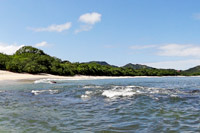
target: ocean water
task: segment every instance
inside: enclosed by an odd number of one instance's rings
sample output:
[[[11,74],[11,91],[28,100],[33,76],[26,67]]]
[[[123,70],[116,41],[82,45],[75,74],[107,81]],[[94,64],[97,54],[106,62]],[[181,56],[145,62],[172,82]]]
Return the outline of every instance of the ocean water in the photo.
[[[140,78],[118,79],[94,80],[53,80],[58,83],[53,84],[48,80],[38,80],[33,83],[27,82],[0,82],[0,132],[11,132],[18,133],[25,132],[36,133],[40,132],[44,133],[55,132],[84,132],[88,133],[93,132],[117,132],[144,133],[148,132],[152,133],[159,132],[189,132],[193,133],[200,132],[200,77],[157,77],[153,78]]]

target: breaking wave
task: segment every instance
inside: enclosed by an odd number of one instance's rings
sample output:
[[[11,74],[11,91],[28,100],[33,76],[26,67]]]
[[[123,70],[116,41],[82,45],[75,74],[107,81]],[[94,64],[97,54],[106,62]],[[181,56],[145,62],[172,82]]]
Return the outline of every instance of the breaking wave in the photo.
[[[140,90],[144,89],[144,87],[134,86],[113,86],[112,88],[108,90],[104,90],[102,94],[104,96],[108,97],[108,98],[123,97],[130,97],[137,94],[143,94],[144,92]]]
[[[147,87],[137,86],[111,86],[107,88],[103,88],[103,86],[86,86],[82,88],[92,88],[94,89],[87,90],[86,89],[85,94],[81,95],[81,98],[90,98],[95,95],[100,95],[109,98],[129,97],[132,97],[138,95],[144,95],[150,97],[154,99],[158,99],[161,97],[181,98],[182,97],[194,97],[199,96],[200,91],[196,90],[186,91],[178,89],[174,89],[156,88]],[[98,93],[97,91],[98,89]]]

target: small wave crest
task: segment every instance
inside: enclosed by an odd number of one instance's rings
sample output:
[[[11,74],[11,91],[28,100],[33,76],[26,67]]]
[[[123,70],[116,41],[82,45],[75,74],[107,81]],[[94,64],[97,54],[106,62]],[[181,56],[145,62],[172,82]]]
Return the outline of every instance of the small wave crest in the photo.
[[[93,92],[91,91],[86,91],[85,94],[81,95],[81,98],[86,99],[90,98],[90,97]]]
[[[84,89],[95,88],[104,88],[102,86],[94,85],[87,85],[83,87]]]
[[[82,79],[81,77],[79,78],[57,78],[53,79],[49,78],[45,79],[41,79],[34,81],[35,84],[42,83],[53,84],[55,83],[51,81],[64,81],[62,82],[70,81],[83,80],[88,80],[86,79]]]
[[[51,79],[47,78],[49,79],[42,79],[36,80],[35,79],[34,84],[44,83],[49,84],[54,84],[58,82],[59,81],[67,81],[69,79]]]
[[[145,95],[155,99],[158,99],[160,97],[181,97],[189,94],[185,92],[177,89],[172,89],[156,88],[147,87],[135,86],[114,86],[107,90],[103,90],[102,95],[108,98],[126,97],[131,97],[135,95]],[[196,91],[195,92],[196,94]]]
[[[135,91],[132,89],[137,87],[135,86],[128,86],[124,87],[120,86],[116,86],[111,89],[109,90],[104,90],[102,94],[104,96],[108,97],[108,98],[123,97],[128,97],[133,96],[133,95],[142,93],[142,92],[138,90]]]
[[[50,84],[55,84],[56,82],[54,81],[58,79],[41,79],[39,80],[34,81],[35,84],[43,83]]]
[[[32,90],[31,93],[35,95],[40,95],[38,94],[44,93],[55,94],[59,92],[58,90]]]

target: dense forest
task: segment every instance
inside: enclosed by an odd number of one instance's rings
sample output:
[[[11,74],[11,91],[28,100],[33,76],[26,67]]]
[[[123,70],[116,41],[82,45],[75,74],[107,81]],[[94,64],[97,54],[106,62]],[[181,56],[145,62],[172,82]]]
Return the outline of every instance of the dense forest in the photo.
[[[189,75],[191,74],[186,71],[187,72],[182,72],[172,69],[158,69],[142,65],[140,66],[137,64],[134,68],[134,65],[132,64],[125,65],[124,67],[119,67],[110,65],[104,62],[95,62],[95,61],[84,63],[72,63],[68,61],[62,61],[62,60],[55,57],[50,56],[42,51],[42,50],[35,48],[31,46],[25,46],[17,50],[15,54],[11,55],[7,55],[2,53],[0,53],[0,69],[2,70],[6,70],[14,72],[22,73],[26,72],[27,73],[35,74],[42,73],[47,73],[57,75],[63,75],[67,76],[78,75],[83,75],[104,76],[166,76],[185,75]],[[194,71],[192,74],[195,75]]]

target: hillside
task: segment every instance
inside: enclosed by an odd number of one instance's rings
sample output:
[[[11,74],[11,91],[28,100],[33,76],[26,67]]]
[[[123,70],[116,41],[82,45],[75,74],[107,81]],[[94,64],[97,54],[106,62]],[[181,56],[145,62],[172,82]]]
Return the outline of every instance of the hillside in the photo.
[[[200,75],[200,65],[195,67],[194,67],[187,70],[183,71],[184,74],[189,75]]]
[[[139,69],[153,69],[153,67],[150,67],[146,65],[136,64],[128,63],[130,64],[126,64],[126,65],[122,67],[126,68]]]
[[[97,64],[106,66],[119,67],[117,66],[108,64],[107,62],[103,61],[91,61],[86,63],[97,63]]]

